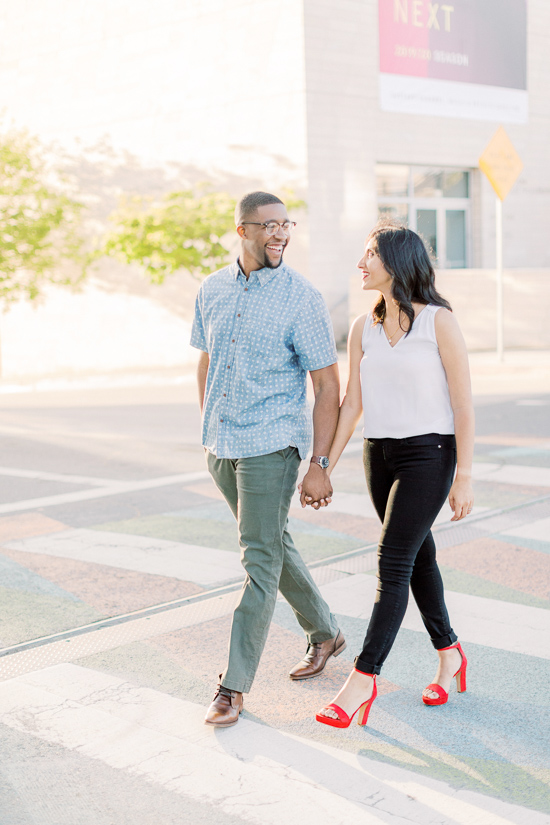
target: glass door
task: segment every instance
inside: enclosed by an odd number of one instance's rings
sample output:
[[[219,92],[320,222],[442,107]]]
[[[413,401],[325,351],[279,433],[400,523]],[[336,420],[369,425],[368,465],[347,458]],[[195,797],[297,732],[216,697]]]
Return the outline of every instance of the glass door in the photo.
[[[426,243],[433,258],[436,260],[439,252],[438,245],[437,218],[437,209],[423,209],[416,209],[416,230],[423,238]]]
[[[446,243],[445,268],[467,268],[466,242],[466,212],[462,209],[447,209],[445,213]]]
[[[435,263],[443,269],[467,268],[469,264],[467,247],[468,215],[464,208],[458,208],[461,204],[440,203],[436,205],[432,204],[420,203],[412,212],[411,228],[420,234],[423,238]]]

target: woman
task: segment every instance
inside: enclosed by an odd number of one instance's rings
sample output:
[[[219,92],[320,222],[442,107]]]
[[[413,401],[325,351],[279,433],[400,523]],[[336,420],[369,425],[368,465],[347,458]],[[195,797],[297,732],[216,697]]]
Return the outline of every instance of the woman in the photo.
[[[473,504],[471,477],[474,435],[474,420],[466,346],[449,304],[435,289],[433,268],[421,237],[404,226],[382,221],[370,232],[359,268],[363,274],[363,290],[379,290],[381,295],[372,313],[358,317],[351,328],[348,345],[350,369],[349,379],[330,456],[331,473],[364,411],[364,464],[369,493],[383,525],[378,551],[378,589],[363,648],[352,672],[333,702],[316,715],[317,722],[345,728],[359,711],[358,724],[365,725],[376,691],[376,677],[391,649],[407,608],[409,584],[439,659],[435,680],[422,692],[425,705],[445,704],[453,675],[460,693],[466,689],[466,658],[449,622],[431,528],[448,494],[454,522],[470,514]]]

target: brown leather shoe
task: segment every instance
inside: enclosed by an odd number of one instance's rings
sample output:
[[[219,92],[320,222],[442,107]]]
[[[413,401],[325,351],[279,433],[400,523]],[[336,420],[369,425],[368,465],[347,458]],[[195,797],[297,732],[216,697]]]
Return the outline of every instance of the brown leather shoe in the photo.
[[[238,722],[240,714],[243,708],[243,693],[231,690],[219,683],[214,698],[208,709],[204,723],[218,727],[228,727],[234,725]]]
[[[292,680],[303,680],[315,677],[323,671],[330,656],[338,656],[346,647],[346,642],[339,629],[337,634],[334,638],[318,643],[311,643],[309,644],[305,655],[301,662],[290,671],[289,675]]]

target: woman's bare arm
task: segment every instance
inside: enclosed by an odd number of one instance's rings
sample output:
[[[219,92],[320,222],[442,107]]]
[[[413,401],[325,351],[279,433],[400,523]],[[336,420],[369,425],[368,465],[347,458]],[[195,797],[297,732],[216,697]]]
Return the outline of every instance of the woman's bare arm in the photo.
[[[355,320],[351,328],[348,340],[349,375],[345,394],[341,404],[338,424],[329,455],[330,466],[328,470],[329,474],[333,471],[344,449],[354,432],[362,411],[362,401],[360,377],[360,363],[363,356],[362,345],[362,336],[366,315],[362,315]]]
[[[464,518],[472,508],[474,499],[471,481],[474,446],[475,420],[472,398],[468,357],[465,342],[455,317],[449,310],[440,309],[435,316],[435,331],[442,362],[446,373],[454,419],[457,448],[457,473],[449,495],[449,501],[454,514],[451,520],[456,521]]]

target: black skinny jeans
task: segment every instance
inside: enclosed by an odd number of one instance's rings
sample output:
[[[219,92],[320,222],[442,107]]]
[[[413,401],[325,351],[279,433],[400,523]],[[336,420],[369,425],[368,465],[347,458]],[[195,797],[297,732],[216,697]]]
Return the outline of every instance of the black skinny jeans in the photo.
[[[378,550],[378,581],[377,594],[362,652],[356,660],[355,667],[364,673],[378,674],[392,646],[402,622],[408,604],[409,584],[435,650],[451,646],[458,639],[450,625],[444,598],[443,584],[436,560],[435,544],[431,532],[432,525],[447,497],[452,483],[456,461],[456,444],[454,435],[441,435],[432,433],[403,439],[365,439],[363,456],[368,489],[375,508],[383,524]]]

